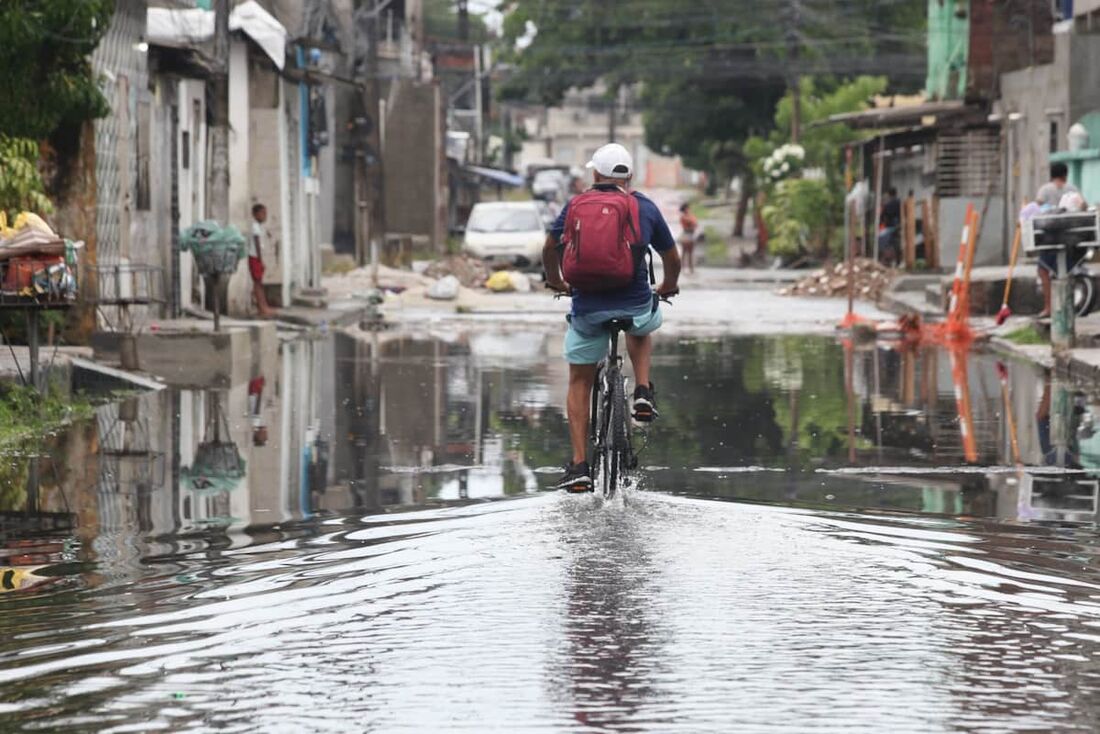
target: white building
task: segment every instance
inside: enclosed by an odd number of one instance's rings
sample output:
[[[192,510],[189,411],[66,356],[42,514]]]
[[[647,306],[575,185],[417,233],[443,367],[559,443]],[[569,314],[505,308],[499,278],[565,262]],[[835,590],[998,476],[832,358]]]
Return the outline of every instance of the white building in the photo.
[[[264,203],[268,213],[264,238],[265,284],[274,303],[288,305],[297,291],[318,286],[320,278],[319,244],[331,240],[331,232],[321,233],[319,222],[322,196],[332,196],[331,155],[322,160],[311,140],[310,119],[318,105],[325,105],[327,89],[291,78],[291,71],[311,67],[317,62],[307,49],[293,44],[288,29],[256,0],[247,0],[233,7],[230,18],[229,83],[229,223],[251,238],[253,204]],[[206,88],[212,67],[213,12],[197,8],[149,8],[145,35],[157,56],[175,60],[155,74],[158,104],[173,109],[157,118],[173,125],[176,138],[174,169],[180,229],[185,229],[209,215],[209,155],[206,125]],[[199,306],[203,284],[193,271],[190,253],[178,254],[179,307]],[[232,315],[246,315],[251,309],[251,279],[244,262],[229,280],[227,308]],[[331,115],[324,131],[331,140]],[[321,185],[327,169],[329,187]],[[188,65],[179,61],[184,55],[193,62]],[[170,242],[160,243],[171,252]]]

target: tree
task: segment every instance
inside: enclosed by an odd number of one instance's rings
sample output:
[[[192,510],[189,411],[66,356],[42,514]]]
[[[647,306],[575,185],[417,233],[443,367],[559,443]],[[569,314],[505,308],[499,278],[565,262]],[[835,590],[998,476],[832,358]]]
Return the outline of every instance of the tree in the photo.
[[[106,31],[114,8],[114,0],[4,0],[0,5],[0,133],[39,141],[49,137],[59,128],[106,115],[110,111],[92,73],[89,57]]]
[[[858,133],[844,125],[812,125],[825,121],[832,115],[864,109],[871,98],[885,90],[887,81],[885,77],[862,76],[840,85],[831,79],[803,78],[800,83],[803,121],[806,125],[801,141],[805,154],[802,168],[821,170],[821,180],[797,180],[784,181],[775,186],[763,169],[764,158],[786,141],[792,114],[793,96],[788,92],[776,107],[773,131],[767,139],[756,137],[748,140],[745,147],[752,159],[751,168],[759,184],[771,190],[773,200],[763,212],[770,231],[774,233],[772,244],[774,253],[791,257],[807,250],[824,257],[833,244],[833,235],[843,217],[844,184],[842,155],[845,144],[858,138]]]
[[[502,86],[502,97],[552,105],[558,104],[570,88],[588,88],[603,78],[611,91],[638,78],[630,60],[633,54],[630,17],[634,14],[630,3],[611,3],[604,0],[557,0],[553,2],[534,0],[518,0],[505,18],[503,28],[503,59],[514,63],[514,73]],[[536,37],[521,49],[516,46],[526,36],[535,29]]]
[[[5,214],[10,225],[19,211],[28,210],[40,213],[47,213],[53,208],[45,194],[43,182],[36,166],[39,155],[38,145],[34,141],[23,138],[13,138],[0,134],[0,214]]]
[[[742,174],[748,184],[741,192],[752,193],[744,144],[752,134],[765,135],[775,125],[774,108],[793,76],[829,75],[841,78],[888,68],[892,83],[900,89],[916,89],[923,81],[925,4],[892,0],[786,0],[771,4],[750,0],[698,0],[688,5],[676,0],[637,0],[615,3],[593,0],[516,0],[505,19],[502,56],[512,64],[512,74],[502,87],[502,97],[550,105],[557,105],[570,87],[586,88],[603,78],[612,91],[623,83],[642,82],[648,146],[664,153],[683,156],[689,166],[707,172],[718,183]],[[790,108],[781,124],[790,129]],[[803,111],[803,125],[811,119],[812,111]]]

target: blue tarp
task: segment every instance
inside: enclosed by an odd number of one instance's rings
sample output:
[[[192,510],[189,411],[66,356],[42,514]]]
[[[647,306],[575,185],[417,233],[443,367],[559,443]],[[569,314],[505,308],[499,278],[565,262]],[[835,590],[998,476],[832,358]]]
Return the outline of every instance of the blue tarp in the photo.
[[[465,167],[465,170],[476,175],[507,186],[520,187],[524,186],[525,182],[524,178],[517,174],[504,170],[471,165]]]

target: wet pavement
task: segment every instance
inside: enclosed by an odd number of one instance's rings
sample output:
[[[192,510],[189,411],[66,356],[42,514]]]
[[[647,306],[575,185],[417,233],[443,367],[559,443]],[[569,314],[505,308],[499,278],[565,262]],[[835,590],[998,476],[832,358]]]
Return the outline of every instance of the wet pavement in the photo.
[[[100,406],[95,420],[5,455],[0,467],[0,636],[0,731],[365,731],[466,729],[516,731],[1094,731],[1100,706],[1100,576],[1096,564],[1100,494],[1099,399],[1027,363],[1001,363],[993,356],[844,343],[831,336],[671,335],[658,342],[653,371],[662,417],[641,448],[639,487],[612,503],[545,492],[566,452],[560,333],[540,329],[453,325],[430,336],[360,332],[282,343],[277,359],[229,390],[163,390]]]

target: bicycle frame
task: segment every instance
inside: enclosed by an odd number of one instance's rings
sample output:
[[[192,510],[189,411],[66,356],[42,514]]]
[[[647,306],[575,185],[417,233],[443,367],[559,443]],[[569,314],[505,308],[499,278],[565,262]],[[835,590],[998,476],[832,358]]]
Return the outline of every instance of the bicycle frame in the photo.
[[[613,322],[609,329],[610,347],[608,356],[599,364],[592,393],[589,436],[593,454],[590,463],[594,468],[593,481],[602,487],[602,495],[608,499],[613,497],[619,486],[626,486],[625,474],[633,465],[633,455],[627,423],[628,407],[625,395],[625,379],[622,372],[623,360],[619,350],[619,336],[630,328],[628,324]]]

